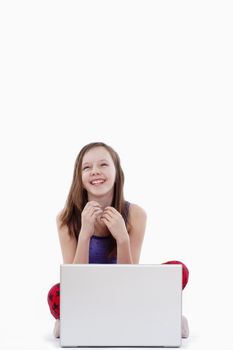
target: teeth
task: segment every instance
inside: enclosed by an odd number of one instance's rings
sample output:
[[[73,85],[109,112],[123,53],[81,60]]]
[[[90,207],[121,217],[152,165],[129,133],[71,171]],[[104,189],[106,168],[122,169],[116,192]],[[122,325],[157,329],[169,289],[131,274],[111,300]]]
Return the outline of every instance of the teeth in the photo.
[[[105,182],[102,180],[94,180],[96,181],[92,181],[91,184],[97,184]]]

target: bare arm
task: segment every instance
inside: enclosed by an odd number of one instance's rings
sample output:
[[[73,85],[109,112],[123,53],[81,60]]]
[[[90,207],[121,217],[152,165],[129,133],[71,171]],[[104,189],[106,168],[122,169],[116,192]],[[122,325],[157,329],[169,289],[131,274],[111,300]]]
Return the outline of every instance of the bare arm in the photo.
[[[133,262],[131,254],[130,242],[129,238],[127,238],[122,241],[118,241],[117,244],[117,264],[133,264]]]
[[[79,264],[77,263],[84,264],[88,264],[89,262],[89,250],[90,238],[83,237],[83,236],[79,234],[79,237],[76,251],[73,262],[75,264]]]
[[[90,239],[88,238],[79,236],[78,243],[75,237],[70,237],[67,226],[60,227],[61,222],[60,221],[60,214],[59,212],[56,219],[59,238],[64,264],[84,264],[89,262],[89,247]]]
[[[142,245],[143,243],[146,226],[146,221],[147,217],[146,213],[142,208],[135,204],[131,204],[129,210],[129,214],[130,224],[131,228],[129,232],[129,238],[117,243],[117,263],[128,264],[139,264],[140,257]]]

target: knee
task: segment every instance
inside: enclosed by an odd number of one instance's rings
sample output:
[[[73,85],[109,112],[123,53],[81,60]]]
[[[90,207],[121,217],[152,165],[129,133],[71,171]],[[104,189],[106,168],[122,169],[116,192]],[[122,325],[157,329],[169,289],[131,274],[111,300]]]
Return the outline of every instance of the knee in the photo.
[[[52,302],[55,297],[59,297],[60,295],[60,283],[58,283],[53,286],[52,287],[49,291],[47,297],[48,302]]]
[[[60,285],[61,284],[57,283],[49,290],[47,297],[48,304],[51,312],[53,316],[57,319],[60,317]]]
[[[183,290],[186,286],[188,282],[189,278],[189,271],[186,265],[183,263],[179,261],[175,260],[171,261],[170,261],[163,263],[166,264],[181,264],[182,266],[182,288]]]

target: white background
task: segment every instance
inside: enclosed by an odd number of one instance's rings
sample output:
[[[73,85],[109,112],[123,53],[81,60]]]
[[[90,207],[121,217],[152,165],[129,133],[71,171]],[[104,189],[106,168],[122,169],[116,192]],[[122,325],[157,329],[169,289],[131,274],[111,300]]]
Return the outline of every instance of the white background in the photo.
[[[233,205],[232,134],[233,53],[232,46],[232,1],[87,1],[0,1],[0,54],[1,123],[0,127],[1,201],[1,225],[0,246],[1,278],[0,317],[1,349],[51,349],[60,345],[51,335],[54,322],[48,308],[46,299],[49,288],[59,280],[59,265],[62,261],[54,217],[64,205],[72,179],[74,161],[81,147],[92,141],[102,141],[111,145],[120,155],[125,175],[125,197],[130,201],[139,204],[148,212],[148,223],[140,263],[156,263],[176,259],[186,263],[190,271],[190,281],[183,294],[183,310],[189,321],[191,337],[182,343],[186,349],[233,349],[233,327],[231,239],[233,229],[232,214]]]

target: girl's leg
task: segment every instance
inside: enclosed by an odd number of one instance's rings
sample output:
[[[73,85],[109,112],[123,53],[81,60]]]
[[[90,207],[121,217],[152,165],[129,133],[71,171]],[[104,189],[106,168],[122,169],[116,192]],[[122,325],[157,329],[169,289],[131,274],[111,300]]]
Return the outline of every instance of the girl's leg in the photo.
[[[54,319],[59,319],[60,317],[60,283],[58,283],[52,287],[49,291],[48,294],[47,299],[51,314],[56,318]]]
[[[179,261],[173,260],[175,261],[169,261],[162,264],[181,264],[182,266],[182,289],[184,289],[188,282],[189,276],[189,271],[186,265],[183,263]]]
[[[165,264],[181,264],[182,266],[182,289],[184,289],[188,282],[189,276],[189,271],[186,265],[179,261],[175,261],[177,260],[173,261],[169,261],[164,263]],[[182,338],[188,338],[189,334],[189,328],[187,318],[184,316],[182,316]]]

